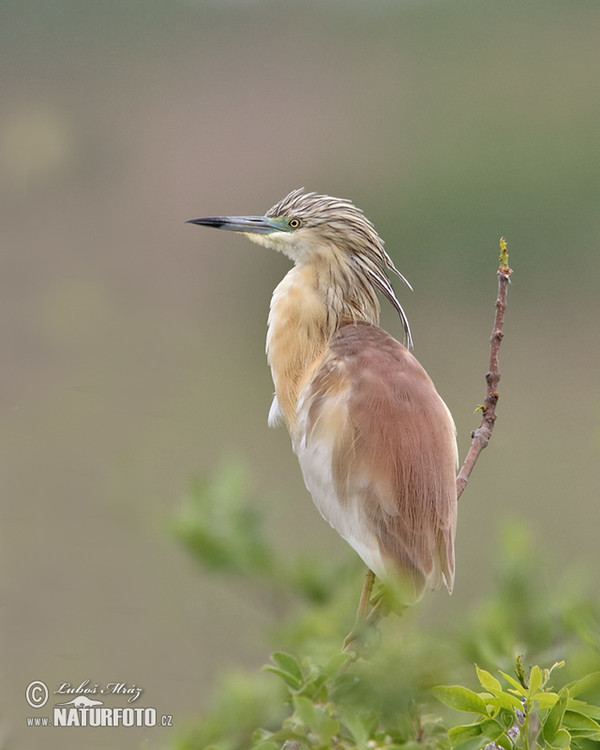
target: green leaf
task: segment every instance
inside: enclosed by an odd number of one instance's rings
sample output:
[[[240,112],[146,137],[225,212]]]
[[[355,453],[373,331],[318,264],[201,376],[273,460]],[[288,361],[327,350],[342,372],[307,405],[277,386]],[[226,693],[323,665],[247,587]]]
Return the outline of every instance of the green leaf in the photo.
[[[315,714],[315,706],[311,700],[303,696],[293,696],[293,703],[297,719],[307,728],[313,729],[317,722]]]
[[[500,670],[500,673],[514,689],[518,693],[526,697],[527,693],[525,688],[515,679],[511,676],[504,672]]]
[[[583,701],[576,700],[570,698],[567,704],[567,710],[576,712],[590,717],[594,719],[600,719],[600,706],[591,705]]]
[[[288,673],[273,666],[269,665],[264,665],[263,670],[274,674],[281,678],[287,684],[294,690],[298,690],[302,684],[293,679]]]
[[[569,732],[564,728],[560,728],[557,733],[553,741],[550,746],[554,750],[565,750],[570,747],[571,741],[571,736]]]
[[[436,698],[445,705],[458,710],[477,713],[487,716],[487,708],[483,699],[475,692],[467,688],[460,686],[438,686],[433,688],[433,693]]]
[[[507,750],[514,750],[514,743],[506,732],[495,740],[495,744]]]
[[[504,693],[502,692],[486,700],[486,704],[499,708],[507,709],[512,712],[516,710],[523,710],[523,703],[514,695],[510,693]]]
[[[481,723],[482,732],[485,737],[492,742],[495,741],[505,733],[505,728],[499,724],[500,723],[493,719],[488,719]]]
[[[551,692],[541,692],[536,695],[535,700],[538,709],[543,710],[551,710],[558,700],[559,696],[557,693]]]
[[[571,733],[579,738],[585,738],[597,741],[600,741],[600,724],[588,716],[578,712],[570,710],[566,710],[563,719],[563,724]]]
[[[293,701],[295,712],[295,717],[308,729],[319,737],[323,744],[328,745],[333,737],[340,731],[340,723],[332,717],[324,706],[316,705],[309,699],[304,696],[294,696]]]
[[[454,746],[466,740],[474,737],[478,737],[482,735],[482,727],[480,723],[472,723],[474,724],[461,725],[451,728],[448,732],[448,736],[453,746]]]
[[[568,684],[569,693],[571,697],[573,697],[586,692],[600,686],[600,670],[586,675],[580,679]]]
[[[533,696],[539,689],[542,685],[543,681],[543,675],[542,670],[536,665],[531,668],[529,679],[528,681],[529,685],[528,692],[529,692],[529,696]]]
[[[564,688],[559,693],[558,699],[546,717],[542,727],[542,735],[544,739],[548,744],[552,744],[555,739],[560,728],[563,720],[569,695],[568,689]]]
[[[272,660],[278,668],[292,676],[297,680],[301,682],[303,678],[302,669],[297,659],[293,655],[283,652],[274,652],[271,656]]]
[[[294,690],[299,690],[304,683],[304,679],[300,665],[294,656],[283,652],[275,652],[270,656],[275,665],[264,665],[263,670],[277,675],[288,685]]]
[[[370,717],[361,714],[355,711],[346,711],[343,716],[343,722],[350,734],[352,738],[358,747],[366,746],[371,737],[371,725]]]
[[[317,728],[317,734],[325,745],[329,746],[333,737],[339,733],[340,729],[340,722],[330,716],[324,708],[318,706],[319,722]]]
[[[319,702],[324,702],[327,698],[328,691],[327,686],[329,677],[326,671],[319,665],[311,664],[307,675],[304,679],[303,685],[300,693],[314,703]]]
[[[477,673],[478,678],[482,687],[494,693],[498,692],[502,692],[502,687],[500,682],[489,672],[475,665]]]
[[[453,746],[458,750],[480,750],[485,747],[487,743],[487,739],[481,736],[463,740],[465,741]]]

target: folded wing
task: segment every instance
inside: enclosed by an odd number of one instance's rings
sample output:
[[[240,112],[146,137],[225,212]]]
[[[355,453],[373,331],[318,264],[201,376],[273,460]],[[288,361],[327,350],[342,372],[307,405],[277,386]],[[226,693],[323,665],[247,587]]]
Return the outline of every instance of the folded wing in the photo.
[[[407,349],[379,327],[365,323],[345,325],[338,330],[300,397],[298,411],[298,434],[304,436],[294,441],[306,484],[323,516],[355,549],[377,576],[384,578],[396,575],[409,581],[416,600],[428,588],[438,588],[443,581],[451,592],[454,579],[454,538],[456,522],[456,499],[455,476],[457,453],[454,423],[448,410],[425,371]]]

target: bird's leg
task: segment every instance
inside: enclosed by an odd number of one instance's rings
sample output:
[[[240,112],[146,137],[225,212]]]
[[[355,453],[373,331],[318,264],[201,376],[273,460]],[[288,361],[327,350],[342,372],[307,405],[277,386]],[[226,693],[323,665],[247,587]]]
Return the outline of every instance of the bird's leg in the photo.
[[[371,596],[375,580],[375,574],[369,568],[366,574],[364,583],[359,602],[354,625],[351,631],[345,638],[342,651],[347,652],[351,650],[356,641],[361,639],[365,630],[365,626],[371,624],[371,618],[378,606],[378,603],[371,608]]]
[[[407,605],[398,600],[390,599],[391,593],[382,582],[378,580],[372,571],[368,570],[365,579],[353,628],[346,637],[341,651],[350,655],[344,667],[345,668],[359,657],[365,646],[365,636],[368,629],[373,629],[381,619],[385,617],[393,611],[400,615]]]
[[[368,569],[365,578],[357,611],[356,618],[358,621],[362,621],[366,620],[369,607],[370,607],[371,597],[372,592],[375,580],[375,575],[372,570]]]

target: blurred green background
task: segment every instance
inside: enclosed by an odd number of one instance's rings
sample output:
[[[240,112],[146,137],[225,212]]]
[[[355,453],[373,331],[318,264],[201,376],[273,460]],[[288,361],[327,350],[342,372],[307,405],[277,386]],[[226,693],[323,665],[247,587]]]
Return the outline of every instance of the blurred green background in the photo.
[[[245,584],[224,586],[198,569],[165,529],[193,475],[209,472],[226,456],[240,456],[251,469],[254,495],[269,517],[268,533],[283,550],[307,550],[325,564],[353,553],[319,518],[304,487],[285,431],[265,427],[272,387],[263,352],[269,294],[288,268],[287,260],[238,238],[184,224],[200,215],[261,213],[296,186],[346,197],[364,209],[416,292],[397,287],[415,334],[416,352],[455,416],[463,456],[483,397],[493,310],[498,237],[506,235],[514,273],[501,360],[502,379],[498,427],[460,503],[455,595],[430,594],[421,607],[422,621],[443,621],[481,596],[491,579],[490,547],[505,517],[525,518],[559,561],[596,571],[599,561],[600,491],[599,305],[600,177],[600,5],[594,0],[347,2],[3,0],[0,6],[2,109],[0,124],[0,196],[2,216],[2,559],[2,710],[8,747],[53,748],[159,747],[170,740],[170,730],[116,732],[25,729],[24,689],[29,682],[133,682],[144,689],[143,701],[183,725],[203,709],[218,671],[230,665],[264,663],[265,645],[257,633],[270,623],[259,593]],[[400,336],[400,323],[386,307],[383,324]]]

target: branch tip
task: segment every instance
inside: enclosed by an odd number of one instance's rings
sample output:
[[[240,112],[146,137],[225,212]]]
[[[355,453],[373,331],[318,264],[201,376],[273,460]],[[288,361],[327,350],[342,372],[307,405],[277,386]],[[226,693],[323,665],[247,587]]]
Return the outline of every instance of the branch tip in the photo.
[[[506,268],[510,274],[510,270],[508,267],[508,258],[507,243],[504,237],[501,237],[499,241],[500,254],[499,255],[500,269]]]
[[[500,248],[498,276],[498,294],[496,302],[494,323],[490,340],[490,359],[489,370],[486,374],[485,378],[487,386],[484,403],[479,405],[474,412],[482,414],[481,423],[477,429],[471,433],[471,445],[456,480],[457,498],[462,494],[476,462],[483,449],[488,445],[496,419],[496,407],[499,397],[497,387],[500,379],[499,362],[499,351],[503,336],[503,328],[508,286],[512,272],[508,265],[508,256],[506,238],[501,237],[499,242]]]

